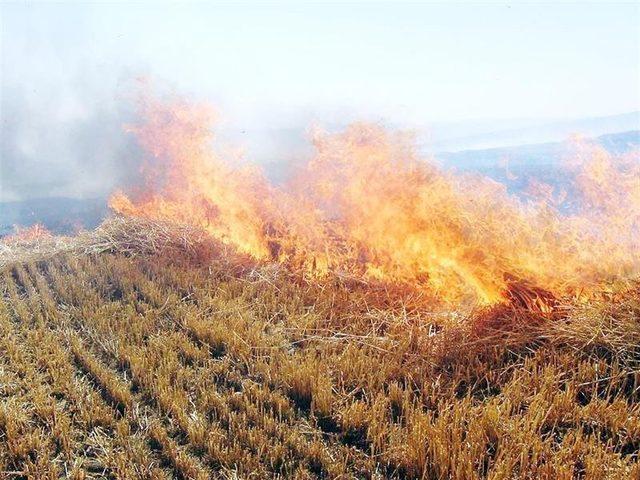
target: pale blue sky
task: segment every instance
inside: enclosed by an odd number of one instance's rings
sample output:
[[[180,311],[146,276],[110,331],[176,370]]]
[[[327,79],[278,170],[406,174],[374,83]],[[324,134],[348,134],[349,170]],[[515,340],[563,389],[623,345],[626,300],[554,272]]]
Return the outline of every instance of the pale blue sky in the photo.
[[[77,4],[2,4],[2,60],[3,88],[19,84],[46,95],[84,87],[110,94],[127,75],[145,73],[183,89],[208,96],[243,115],[282,110],[282,114],[302,108],[324,110],[345,108],[367,115],[391,116],[417,122],[476,118],[571,117],[617,113],[640,109],[640,12],[637,4],[528,4],[497,2],[490,4],[415,4],[361,2],[356,4],[287,4],[271,5],[243,3],[239,6],[208,4]]]

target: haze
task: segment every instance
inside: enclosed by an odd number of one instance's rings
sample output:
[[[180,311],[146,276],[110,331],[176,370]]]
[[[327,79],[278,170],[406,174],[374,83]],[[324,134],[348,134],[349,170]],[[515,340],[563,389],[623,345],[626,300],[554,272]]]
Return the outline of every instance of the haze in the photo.
[[[449,126],[505,123],[516,126],[566,119],[612,115],[640,111],[640,12],[637,4],[539,5],[500,3],[489,5],[398,4],[398,2],[314,5],[297,3],[272,5],[136,4],[58,4],[8,3],[2,4],[2,139],[2,173],[0,201],[47,195],[99,196],[128,176],[125,168],[138,153],[120,127],[131,111],[124,94],[133,79],[142,77],[215,104],[221,113],[222,128],[247,147],[247,157],[267,164],[290,148],[281,131],[289,132],[294,147],[310,123],[339,126],[352,119],[371,120],[445,137]]]

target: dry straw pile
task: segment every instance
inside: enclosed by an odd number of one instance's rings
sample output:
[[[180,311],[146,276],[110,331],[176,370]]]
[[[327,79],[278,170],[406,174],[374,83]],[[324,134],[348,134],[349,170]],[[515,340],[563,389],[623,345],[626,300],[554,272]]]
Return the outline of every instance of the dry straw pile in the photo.
[[[206,245],[212,246],[213,241],[202,230],[196,227],[132,217],[114,216],[104,221],[96,230],[80,232],[77,236],[57,236],[41,230],[34,233],[12,235],[0,240],[0,270],[14,264],[43,260],[65,253],[83,255],[110,252],[133,256],[154,254],[162,252],[166,254],[178,252],[182,254],[195,254]]]

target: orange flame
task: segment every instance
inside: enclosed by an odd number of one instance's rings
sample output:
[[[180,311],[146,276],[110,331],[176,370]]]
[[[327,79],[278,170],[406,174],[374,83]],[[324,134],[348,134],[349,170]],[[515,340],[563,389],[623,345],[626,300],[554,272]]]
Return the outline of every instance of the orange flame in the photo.
[[[218,239],[259,260],[280,261],[321,275],[332,270],[343,270],[386,281],[408,281],[427,288],[448,302],[471,297],[486,305],[503,300],[510,279],[520,278],[558,295],[608,279],[637,275],[640,264],[640,164],[637,153],[614,157],[599,146],[578,143],[568,168],[572,173],[571,195],[578,201],[573,213],[563,215],[550,185],[532,185],[530,200],[524,201],[508,193],[505,186],[479,175],[456,175],[442,170],[416,153],[411,137],[368,124],[354,124],[338,135],[318,132],[313,136],[314,156],[283,188],[271,185],[259,170],[213,148],[213,114],[208,108],[173,99],[164,103],[147,99],[142,104],[142,122],[131,129],[151,157],[145,168],[146,185],[138,195],[113,194],[109,205],[118,213],[170,220],[201,226]]]
[[[25,243],[51,238],[52,236],[51,232],[43,225],[39,223],[34,224],[29,226],[13,225],[13,233],[7,235],[2,238],[2,243],[16,243],[27,242]]]
[[[184,223],[195,223],[203,227],[214,236],[237,247],[241,251],[262,259],[269,256],[263,233],[264,228],[262,214],[258,203],[250,200],[267,196],[268,186],[254,168],[236,168],[211,150],[213,113],[210,109],[177,101],[170,107],[147,100],[141,105],[145,123],[130,128],[154,161],[148,163],[144,172],[147,184],[142,196],[134,203],[121,192],[114,194],[109,205],[118,212],[125,214],[171,219]]]

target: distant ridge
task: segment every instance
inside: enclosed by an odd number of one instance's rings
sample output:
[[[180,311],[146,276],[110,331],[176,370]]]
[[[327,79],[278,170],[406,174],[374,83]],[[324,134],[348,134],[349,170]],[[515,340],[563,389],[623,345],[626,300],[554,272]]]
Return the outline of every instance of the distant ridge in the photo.
[[[534,122],[514,128],[506,128],[503,121],[497,122],[497,128],[493,131],[489,131],[490,121],[481,133],[467,133],[475,128],[449,126],[447,134],[439,132],[442,127],[435,128],[432,137],[433,141],[423,140],[422,149],[432,153],[449,152],[495,148],[519,145],[558,142],[562,141],[575,134],[587,137],[597,137],[608,134],[640,130],[640,111],[614,115],[567,120]]]
[[[478,172],[506,185],[513,192],[518,192],[527,186],[529,179],[534,178],[549,184],[560,186],[565,178],[562,168],[562,159],[568,152],[568,145],[566,140],[561,142],[552,142],[505,147],[462,151],[456,152],[442,152],[436,155],[436,159],[445,168],[450,168],[459,171]],[[592,139],[612,153],[617,154],[640,148],[640,129],[624,132],[607,134],[596,137]]]
[[[87,199],[79,199],[63,197],[49,197],[47,198],[37,198],[20,201],[0,202],[0,236],[10,234],[13,230],[15,225],[30,225],[38,223],[55,233],[70,233],[81,227],[89,229],[96,227],[108,213],[107,199],[103,197]]]

